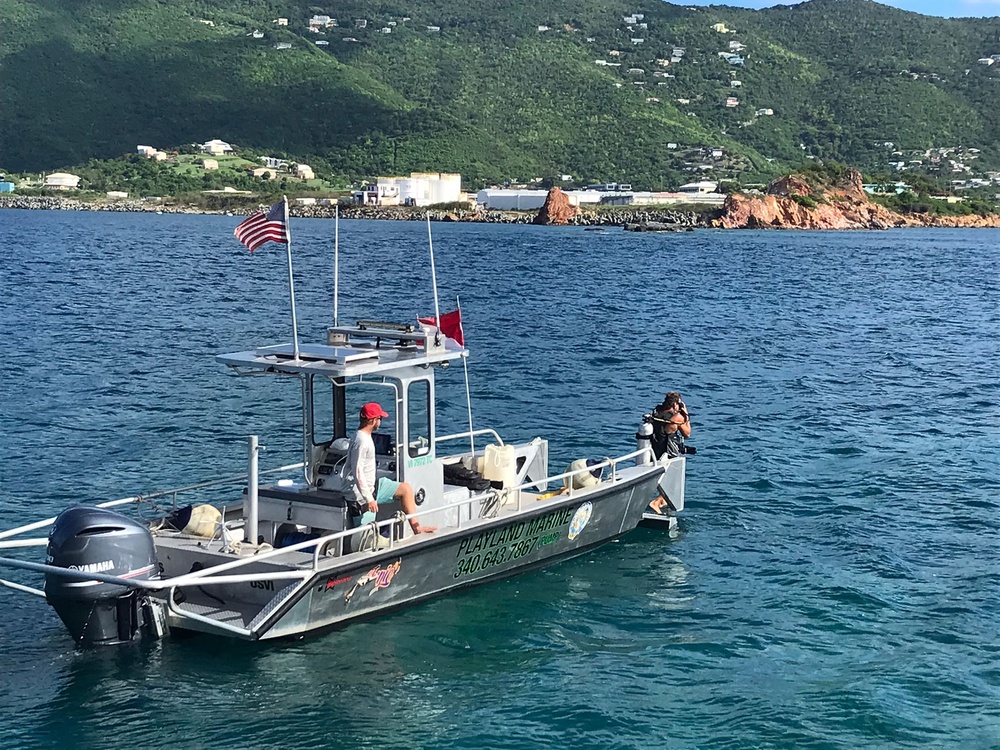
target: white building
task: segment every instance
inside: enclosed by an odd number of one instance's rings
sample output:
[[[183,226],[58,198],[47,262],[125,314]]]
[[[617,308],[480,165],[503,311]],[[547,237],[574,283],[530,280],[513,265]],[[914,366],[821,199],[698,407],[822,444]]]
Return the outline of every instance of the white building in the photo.
[[[309,165],[303,164],[296,165],[295,173],[298,178],[305,180],[312,180],[316,178],[313,170]]]
[[[355,203],[363,205],[371,205],[382,206],[399,205],[399,189],[397,185],[393,184],[383,184],[380,177],[380,183],[366,186],[361,190],[353,193],[353,199]]]
[[[510,211],[522,211],[537,210],[544,206],[549,190],[513,189],[486,189],[478,192],[476,196],[476,203],[489,210]],[[585,204],[597,204],[601,202],[604,193],[597,190],[564,191],[571,206],[579,206]]]
[[[394,205],[423,206],[462,202],[461,175],[456,173],[426,173],[414,172],[408,177],[378,177],[374,191],[370,188],[366,191],[362,202],[378,205]]]
[[[67,173],[56,172],[46,176],[44,182],[44,187],[49,189],[60,190],[74,190],[78,188],[81,177]]]
[[[223,155],[227,153],[233,153],[234,149],[227,143],[221,140],[215,139],[201,145],[201,152],[212,155]]]
[[[713,193],[717,190],[718,184],[717,182],[709,181],[700,181],[683,185],[678,188],[678,192],[687,193]]]

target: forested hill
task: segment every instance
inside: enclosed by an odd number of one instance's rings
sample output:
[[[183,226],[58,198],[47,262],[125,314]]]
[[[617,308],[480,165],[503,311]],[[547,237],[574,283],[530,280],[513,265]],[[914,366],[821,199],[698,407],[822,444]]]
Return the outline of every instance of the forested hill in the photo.
[[[464,0],[337,0],[327,5],[294,0],[0,0],[0,166],[16,171],[51,169],[133,152],[139,143],[163,148],[215,138],[307,162],[328,174],[358,177],[423,170],[460,171],[469,185],[568,173],[583,181],[629,181],[639,189],[690,179],[692,165],[720,176],[733,171],[764,176],[798,164],[808,155],[876,170],[930,148],[960,148],[985,167],[1000,165],[1000,19],[938,19],[900,11],[865,0],[818,0],[760,11],[721,7],[690,8],[649,0],[495,0],[486,4]],[[694,147],[721,147],[725,156],[693,155]]]

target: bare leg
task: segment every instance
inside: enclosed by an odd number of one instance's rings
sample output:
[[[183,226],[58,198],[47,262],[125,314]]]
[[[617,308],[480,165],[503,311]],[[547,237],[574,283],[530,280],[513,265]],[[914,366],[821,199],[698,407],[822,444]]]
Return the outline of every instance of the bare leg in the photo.
[[[394,497],[399,500],[403,511],[408,516],[416,513],[417,511],[412,485],[406,482],[401,482]],[[431,533],[437,530],[438,527],[422,526],[416,517],[408,519],[414,534],[427,533]]]
[[[658,514],[663,514],[663,508],[666,503],[666,500],[661,493],[657,495],[655,499],[649,503],[649,509]]]

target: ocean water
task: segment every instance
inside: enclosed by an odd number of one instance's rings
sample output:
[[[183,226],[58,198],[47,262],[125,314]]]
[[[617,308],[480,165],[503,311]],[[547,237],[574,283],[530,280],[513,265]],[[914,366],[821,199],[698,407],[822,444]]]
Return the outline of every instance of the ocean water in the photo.
[[[1000,391],[996,376],[1000,321],[997,230],[921,230],[842,233],[701,231],[667,236],[540,227],[434,224],[433,237],[442,311],[462,297],[476,423],[518,440],[543,435],[551,441],[552,463],[628,452],[641,415],[671,389],[681,390],[691,411],[698,454],[688,464],[688,506],[675,539],[643,529],[583,557],[311,639],[268,646],[201,637],[78,651],[45,601],[0,588],[0,748],[563,748],[1000,748],[1000,471]],[[231,236],[237,218],[0,211],[0,529],[54,514],[73,502],[94,502],[238,473],[244,469],[245,435],[261,434],[266,467],[296,461],[297,393],[293,386],[232,377],[214,355],[291,339],[284,250],[273,244],[250,256]],[[340,319],[409,319],[434,311],[425,224],[344,221],[341,226]],[[300,338],[317,341],[333,317],[333,222],[292,220]],[[462,429],[465,409],[461,372],[453,372],[439,415],[444,428]],[[2,576],[36,584],[14,570]]]

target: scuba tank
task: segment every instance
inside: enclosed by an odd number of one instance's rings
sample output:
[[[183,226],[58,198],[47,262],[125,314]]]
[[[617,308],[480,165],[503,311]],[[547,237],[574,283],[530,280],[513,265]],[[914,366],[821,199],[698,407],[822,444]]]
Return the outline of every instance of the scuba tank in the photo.
[[[635,435],[637,443],[637,450],[649,449],[647,452],[636,456],[636,466],[647,466],[654,463],[654,458],[652,450],[653,427],[651,423],[652,416],[647,414],[642,416],[644,417]]]

